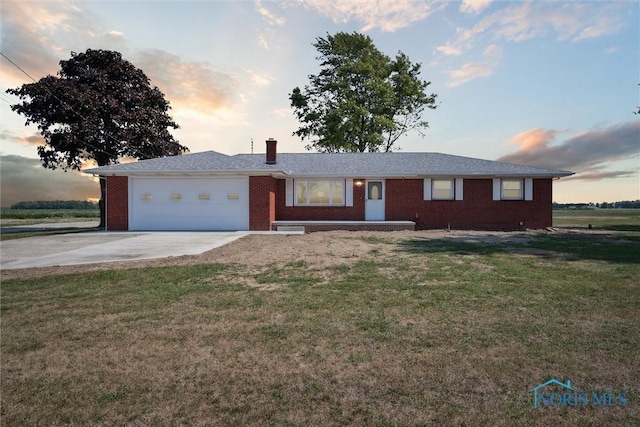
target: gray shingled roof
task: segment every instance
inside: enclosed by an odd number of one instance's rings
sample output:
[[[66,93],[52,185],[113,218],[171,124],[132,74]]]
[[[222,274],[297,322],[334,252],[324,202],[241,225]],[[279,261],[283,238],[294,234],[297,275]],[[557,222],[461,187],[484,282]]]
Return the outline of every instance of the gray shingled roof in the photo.
[[[552,177],[570,176],[573,172],[546,168],[533,167],[509,163],[437,153],[277,153],[277,164],[269,165],[265,164],[265,154],[241,154],[230,156],[212,151],[139,161],[134,163],[119,164],[85,170],[86,173],[99,174],[130,174],[143,173],[147,174],[164,173],[227,173],[232,172],[242,174],[270,173],[294,176],[333,176],[361,178],[368,177],[455,176],[507,176]]]
[[[125,174],[129,173],[192,172],[196,173],[215,172],[238,172],[238,173],[271,169],[263,162],[262,164],[249,160],[240,159],[236,156],[230,156],[213,151],[207,151],[207,152],[195,153],[177,156],[164,157],[138,161],[137,162],[116,164],[95,168],[85,170],[84,172],[94,174]]]

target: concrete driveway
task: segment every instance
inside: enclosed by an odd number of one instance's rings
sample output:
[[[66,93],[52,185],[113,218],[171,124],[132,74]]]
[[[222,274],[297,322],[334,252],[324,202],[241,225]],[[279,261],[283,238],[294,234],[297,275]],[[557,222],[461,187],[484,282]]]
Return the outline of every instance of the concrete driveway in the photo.
[[[92,231],[91,232],[33,237],[0,242],[0,268],[5,269],[12,269],[69,265],[147,259],[186,255],[196,255],[227,244],[248,234],[247,232],[116,232]]]

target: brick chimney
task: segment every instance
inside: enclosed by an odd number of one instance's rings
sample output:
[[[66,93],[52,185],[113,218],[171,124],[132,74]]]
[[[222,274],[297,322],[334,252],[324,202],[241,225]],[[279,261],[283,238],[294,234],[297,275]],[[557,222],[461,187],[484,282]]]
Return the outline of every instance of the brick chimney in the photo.
[[[274,138],[270,138],[266,140],[266,164],[276,164],[276,148],[277,142]]]

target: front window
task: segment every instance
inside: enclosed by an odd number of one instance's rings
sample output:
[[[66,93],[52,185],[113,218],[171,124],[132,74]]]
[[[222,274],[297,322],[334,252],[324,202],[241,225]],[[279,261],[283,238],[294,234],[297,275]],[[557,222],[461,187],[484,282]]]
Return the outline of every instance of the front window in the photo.
[[[296,205],[344,205],[344,198],[345,180],[295,180],[295,195]]]
[[[523,181],[518,179],[502,179],[502,192],[501,196],[503,200],[523,200]]]
[[[382,200],[382,182],[380,181],[371,181],[369,182],[368,183],[368,199],[371,200]]]
[[[437,179],[432,179],[432,199],[437,200],[454,200],[454,180],[452,179],[441,180]]]

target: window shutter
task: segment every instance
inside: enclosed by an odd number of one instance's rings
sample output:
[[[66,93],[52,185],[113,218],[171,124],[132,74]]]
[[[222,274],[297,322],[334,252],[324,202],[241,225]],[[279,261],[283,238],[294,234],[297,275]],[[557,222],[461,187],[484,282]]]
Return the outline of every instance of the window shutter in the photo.
[[[455,200],[463,200],[463,179],[461,178],[456,178],[455,181]]]
[[[531,178],[526,178],[524,181],[524,200],[529,201],[533,200],[533,179]]]
[[[424,181],[423,200],[432,200],[432,192],[431,179],[429,178],[425,178]]]
[[[494,178],[493,181],[493,200],[501,200],[501,179],[499,178]]]
[[[286,179],[286,193],[285,206],[293,206],[294,194],[293,190],[294,188],[293,183],[293,179]]]
[[[353,179],[346,179],[345,190],[345,205],[349,207],[353,206]]]

